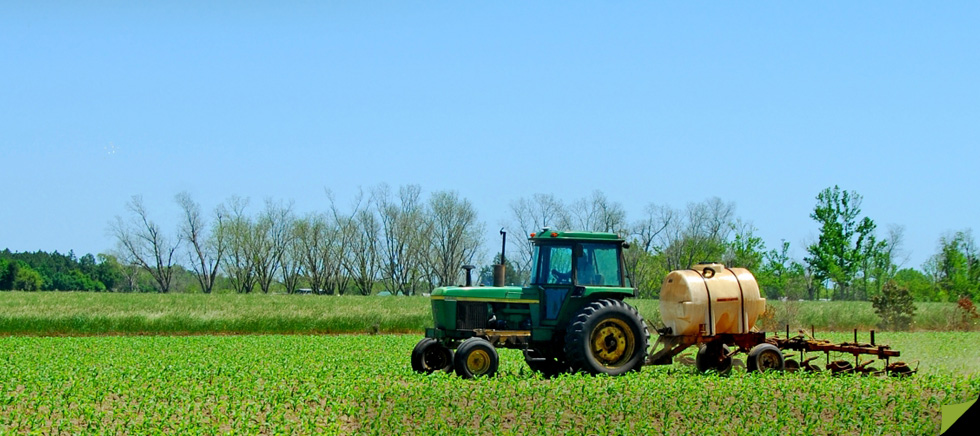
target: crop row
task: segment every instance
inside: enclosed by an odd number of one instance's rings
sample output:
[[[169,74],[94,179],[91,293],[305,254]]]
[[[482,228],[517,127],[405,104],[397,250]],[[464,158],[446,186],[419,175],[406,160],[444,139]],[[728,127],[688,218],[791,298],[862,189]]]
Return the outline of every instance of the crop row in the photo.
[[[916,333],[893,336],[908,346],[902,353],[923,359],[922,373],[906,379],[793,373],[763,374],[736,372],[730,377],[696,374],[692,368],[677,364],[667,367],[648,367],[639,373],[616,378],[570,375],[548,380],[528,371],[518,352],[504,350],[499,377],[467,381],[448,374],[419,375],[410,371],[408,355],[418,335],[344,336],[257,336],[0,338],[0,432],[211,434],[231,432],[264,433],[461,434],[588,433],[592,434],[727,433],[737,430],[759,434],[881,433],[885,434],[938,433],[940,405],[964,402],[980,395],[980,371],[975,346],[980,337],[977,333]]]

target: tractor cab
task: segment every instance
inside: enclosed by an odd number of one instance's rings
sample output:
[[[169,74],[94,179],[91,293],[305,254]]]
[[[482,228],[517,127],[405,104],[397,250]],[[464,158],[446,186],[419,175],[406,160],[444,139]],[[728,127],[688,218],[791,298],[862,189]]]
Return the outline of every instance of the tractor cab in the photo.
[[[622,250],[625,244],[623,239],[612,233],[574,232],[554,232],[546,229],[539,233],[532,233],[530,239],[533,245],[532,268],[528,290],[538,295],[541,306],[543,324],[553,324],[564,314],[577,311],[581,306],[570,300],[600,294],[611,294],[620,298],[624,296],[634,296],[634,289],[630,286],[622,263]]]

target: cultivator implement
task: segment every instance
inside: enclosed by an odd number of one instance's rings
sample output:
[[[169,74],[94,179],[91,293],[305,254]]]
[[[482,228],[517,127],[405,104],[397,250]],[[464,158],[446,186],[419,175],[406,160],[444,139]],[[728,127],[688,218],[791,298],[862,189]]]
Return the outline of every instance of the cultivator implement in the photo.
[[[834,375],[843,374],[883,375],[904,376],[914,374],[917,370],[900,361],[892,362],[892,358],[900,356],[900,352],[887,345],[876,344],[873,330],[869,343],[859,343],[855,329],[853,342],[834,343],[830,341],[815,338],[812,327],[810,334],[801,330],[798,335],[790,337],[788,326],[784,337],[778,335],[767,338],[764,332],[754,332],[735,334],[704,335],[702,331],[694,335],[672,335],[669,327],[658,330],[660,335],[646,363],[650,365],[672,364],[673,358],[693,346],[698,346],[697,356],[693,361],[701,372],[712,370],[722,373],[728,373],[733,365],[733,356],[744,352],[747,356],[746,368],[750,371],[767,371],[774,370],[818,372],[827,371]],[[847,359],[830,360],[839,354],[849,354],[853,356],[853,363]],[[821,356],[808,356],[808,353],[824,353],[823,367],[815,363]],[[884,360],[884,365],[879,367],[874,366],[875,361]],[[862,356],[875,358],[861,362]]]
[[[855,373],[871,375],[885,374],[899,376],[911,375],[916,372],[904,362],[899,361],[891,362],[891,358],[900,356],[900,352],[893,349],[889,346],[875,343],[875,330],[870,330],[870,343],[862,343],[858,341],[857,329],[854,330],[854,342],[833,343],[829,341],[815,338],[812,326],[810,334],[801,329],[798,335],[790,338],[788,325],[785,337],[774,336],[765,341],[774,345],[783,352],[785,360],[784,368],[788,371],[796,371],[800,370],[812,372],[827,370],[834,374]],[[825,360],[824,370],[814,363],[820,356],[807,357],[807,353],[823,351]],[[831,360],[831,353],[851,354],[853,358],[853,364],[848,360]],[[873,365],[876,360],[884,360],[884,366],[879,368]],[[874,356],[876,359],[861,361],[861,356]],[[793,358],[797,352],[799,360]]]

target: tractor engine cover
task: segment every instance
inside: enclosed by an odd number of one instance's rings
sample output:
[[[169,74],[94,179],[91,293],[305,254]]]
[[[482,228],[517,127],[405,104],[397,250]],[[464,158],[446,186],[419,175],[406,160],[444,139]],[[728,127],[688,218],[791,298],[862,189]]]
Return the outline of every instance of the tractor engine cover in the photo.
[[[660,296],[660,308],[662,320],[671,330],[672,335],[695,335],[712,336],[720,334],[738,334],[750,332],[759,316],[764,312],[766,303],[761,296],[758,284],[755,278],[746,268],[727,268],[721,263],[701,263],[687,270],[676,270],[669,273],[663,283]]]

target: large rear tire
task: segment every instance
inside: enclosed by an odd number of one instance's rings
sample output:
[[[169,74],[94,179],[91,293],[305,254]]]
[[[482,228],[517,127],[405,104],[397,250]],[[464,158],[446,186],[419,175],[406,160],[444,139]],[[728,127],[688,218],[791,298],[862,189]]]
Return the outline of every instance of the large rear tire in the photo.
[[[411,361],[413,370],[420,373],[430,374],[437,371],[442,371],[448,373],[453,371],[453,352],[438,341],[432,338],[423,338],[413,349],[411,357]]]
[[[497,352],[491,343],[482,338],[474,337],[466,340],[461,344],[457,348],[454,359],[454,365],[456,373],[461,377],[468,379],[483,376],[488,377],[492,377],[496,374],[499,364],[499,357]]]
[[[642,318],[636,309],[619,300],[603,299],[591,303],[583,308],[574,316],[567,329],[564,349],[566,360],[572,371],[580,371],[592,374],[620,375],[632,371],[639,371],[646,358],[649,339],[649,333]]]

